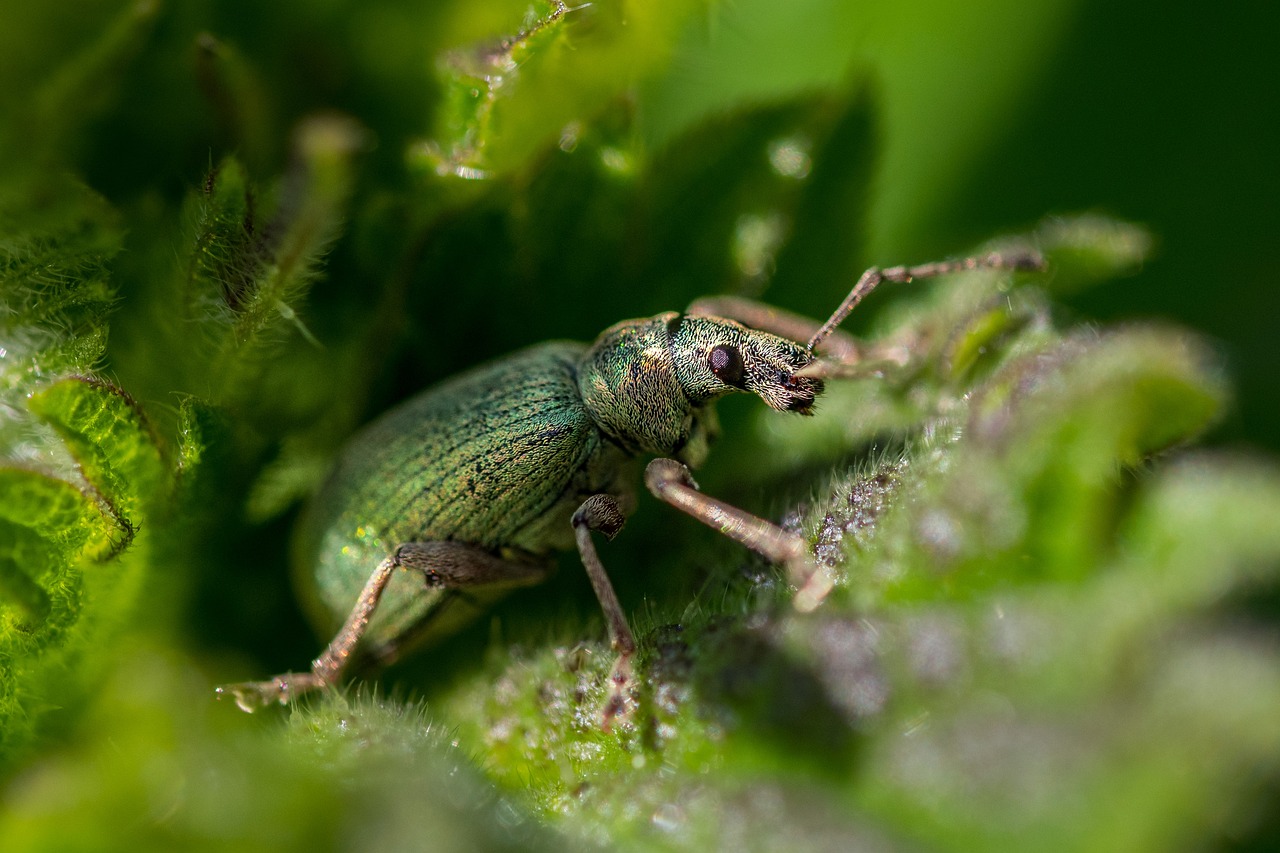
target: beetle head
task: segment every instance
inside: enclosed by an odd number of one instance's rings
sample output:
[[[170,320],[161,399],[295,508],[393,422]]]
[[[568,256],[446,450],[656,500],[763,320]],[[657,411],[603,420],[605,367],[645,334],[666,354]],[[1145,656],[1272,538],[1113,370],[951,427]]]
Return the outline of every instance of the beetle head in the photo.
[[[754,393],[774,409],[809,414],[824,385],[819,379],[795,375],[814,360],[802,345],[777,336],[753,330],[730,320],[670,312],[650,318],[622,322],[605,331],[587,351],[579,368],[579,389],[585,406],[601,429],[630,449],[659,454],[679,454],[691,442],[706,441],[698,436],[707,408],[719,397],[739,390]],[[689,448],[695,458],[700,451]]]
[[[756,394],[773,409],[810,415],[816,398],[824,390],[821,380],[796,375],[797,371],[813,362],[813,356],[802,346],[785,338],[748,328],[736,322],[712,317],[687,315],[670,320],[671,344],[676,372],[683,390],[693,401],[710,400],[733,391],[745,391]]]

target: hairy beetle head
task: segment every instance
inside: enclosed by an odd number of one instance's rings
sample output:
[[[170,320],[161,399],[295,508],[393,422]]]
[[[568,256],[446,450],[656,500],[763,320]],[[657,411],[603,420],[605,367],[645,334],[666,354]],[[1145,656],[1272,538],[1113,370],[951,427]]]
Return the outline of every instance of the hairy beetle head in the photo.
[[[578,384],[583,404],[597,426],[620,445],[634,452],[673,455],[694,465],[706,454],[706,445],[715,431],[711,402],[736,390],[754,393],[776,410],[810,414],[815,400],[824,388],[821,379],[796,374],[814,360],[804,346],[783,338],[748,328],[736,322],[707,316],[681,315],[672,312],[645,319],[625,321],[605,330],[586,351],[578,368]]]
[[[669,324],[674,367],[684,392],[695,402],[709,400],[735,390],[754,393],[773,409],[810,414],[816,398],[823,390],[822,380],[795,374],[813,361],[813,357],[802,345],[775,335],[750,329],[734,321],[704,316],[675,317]]]

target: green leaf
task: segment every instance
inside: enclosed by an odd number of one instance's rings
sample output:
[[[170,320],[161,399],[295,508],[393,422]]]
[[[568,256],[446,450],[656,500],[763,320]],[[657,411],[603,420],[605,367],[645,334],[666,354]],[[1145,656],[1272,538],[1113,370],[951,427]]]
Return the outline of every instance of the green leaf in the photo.
[[[321,273],[325,256],[342,228],[355,174],[355,154],[363,143],[360,129],[346,117],[327,115],[306,119],[296,131],[291,169],[263,192],[235,157],[226,157],[206,178],[200,192],[190,195],[187,205],[190,233],[185,236],[186,254],[180,279],[165,274],[152,282],[150,295],[159,318],[154,325],[144,328],[128,318],[117,350],[127,372],[144,386],[155,386],[157,394],[175,390],[221,404],[253,408],[270,380],[274,361],[294,336],[300,336],[311,348],[317,344],[298,313],[309,289]],[[158,362],[149,355],[159,351],[166,355]],[[159,341],[146,337],[160,332]]]
[[[36,471],[0,466],[0,761],[30,745],[30,737],[42,710],[34,680],[42,659],[63,648],[71,627],[82,617],[83,583],[81,567],[85,552],[101,546],[111,528],[94,503],[75,486]]]
[[[19,634],[9,633],[17,624],[7,623],[4,638],[7,643],[18,642],[22,647],[39,646],[49,639],[32,631],[61,630],[76,613],[63,612],[50,624],[50,589],[75,584],[71,572],[88,545],[103,538],[108,529],[106,521],[82,492],[69,483],[26,469],[0,467],[0,585],[0,601],[16,606],[18,622],[26,627]]]
[[[122,647],[118,670],[98,688],[98,701],[82,728],[93,735],[48,755],[24,783],[5,793],[9,819],[0,822],[0,846],[7,850],[96,849],[109,834],[111,844],[133,848],[266,851],[332,847],[339,837],[387,850],[501,851],[562,850],[575,845],[525,814],[512,798],[493,790],[472,767],[467,752],[451,744],[451,733],[419,708],[381,698],[336,696],[295,716],[286,726],[246,727],[244,717],[211,700],[202,675],[192,672],[170,647],[132,643]],[[140,804],[154,819],[119,821]]]
[[[0,359],[0,398],[15,408],[24,386],[63,372],[85,371],[97,366],[105,348],[107,319],[117,297],[108,279],[107,266],[121,246],[121,232],[115,212],[104,200],[77,182],[61,176],[11,177],[0,170],[0,341],[4,352]]]
[[[124,535],[115,545],[116,550],[126,547],[142,521],[161,511],[171,492],[170,468],[161,451],[158,440],[134,401],[117,388],[96,380],[73,378],[58,382],[31,396],[29,406],[41,419],[53,427],[67,445],[86,479]]]
[[[975,595],[981,590],[1013,583],[1082,580],[1112,548],[1122,466],[1134,466],[1149,454],[1195,436],[1213,421],[1226,395],[1205,354],[1183,335],[1137,328],[1096,339],[1084,334],[1015,358],[972,393],[972,406],[953,448],[938,447],[948,457],[944,467],[926,478],[917,499],[927,501],[928,511],[903,516],[892,523],[910,524],[896,531],[904,553],[883,556],[899,566],[884,593],[909,599]]]
[[[256,231],[263,227],[255,203],[255,198],[243,166],[234,158],[227,158],[206,177],[202,195],[195,204],[195,236],[189,272],[188,299],[197,302],[200,308],[211,311],[215,305],[234,313],[252,295],[259,261],[256,255]]]
[[[1116,278],[1135,274],[1154,251],[1154,237],[1141,226],[1098,215],[1050,218],[1037,229],[1036,242],[1045,254],[1053,271],[1049,284],[1055,294],[1069,295],[1101,282]]]
[[[613,100],[626,97],[630,87],[662,66],[695,4],[679,2],[619,2],[569,6],[559,0],[535,0],[521,28],[491,44],[453,51],[441,63],[444,93],[436,120],[433,140],[416,151],[423,169],[468,180],[505,174],[523,167],[574,122],[592,121]]]
[[[119,553],[132,546],[137,529],[167,513],[172,491],[171,473],[157,441],[137,406],[117,388],[96,380],[72,377],[46,387],[29,397],[29,408],[65,442],[83,478],[85,488],[24,468],[0,467],[0,606],[0,641],[0,659],[18,662],[0,673],[0,755],[22,748],[31,728],[40,724],[42,707],[56,696],[71,696],[105,659],[91,656],[94,666],[84,666],[83,652],[123,618],[137,599],[141,565],[137,553],[120,560]]]

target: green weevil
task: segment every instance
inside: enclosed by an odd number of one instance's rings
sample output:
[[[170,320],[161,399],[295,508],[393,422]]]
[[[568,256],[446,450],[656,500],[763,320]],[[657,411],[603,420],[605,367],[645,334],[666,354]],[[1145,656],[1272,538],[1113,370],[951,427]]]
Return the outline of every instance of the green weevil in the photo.
[[[864,296],[883,281],[904,282],[977,267],[1028,269],[1042,265],[1037,254],[1020,251],[917,266],[867,270],[826,323],[818,323],[757,302],[727,297],[698,300],[683,314],[671,312],[615,324],[591,343],[544,342],[463,374],[408,400],[365,427],[344,449],[331,475],[301,517],[299,564],[313,582],[315,603],[340,628],[309,671],[217,688],[246,711],[335,684],[354,663],[387,665],[424,636],[471,617],[492,595],[546,578],[555,552],[576,546],[596,592],[617,659],[605,720],[621,712],[636,642],[592,542],[591,530],[613,538],[634,506],[639,459],[652,455],[642,478],[652,494],[787,568],[799,610],[811,610],[821,602],[832,582],[816,568],[803,537],[700,493],[689,472],[702,463],[718,430],[714,404],[725,393],[754,392],[773,410],[810,414],[832,365],[855,365],[869,354],[836,328]]]

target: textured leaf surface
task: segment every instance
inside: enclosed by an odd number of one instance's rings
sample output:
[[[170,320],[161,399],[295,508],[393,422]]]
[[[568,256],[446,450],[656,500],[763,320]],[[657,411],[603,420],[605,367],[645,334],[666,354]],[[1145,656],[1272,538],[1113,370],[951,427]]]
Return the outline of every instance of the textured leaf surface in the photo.
[[[1280,478],[1273,459],[1193,446],[1238,419],[1226,375],[1238,357],[1154,315],[1184,299],[1264,324],[1268,288],[1242,311],[1231,276],[1265,280],[1274,263],[1239,223],[1272,194],[1260,168],[1213,218],[1203,214],[1241,142],[1262,137],[1217,115],[1188,123],[1195,87],[1170,100],[1150,90],[1167,15],[1130,39],[1103,29],[1122,9],[1078,4],[793,2],[304,2],[95,2],[69,16],[55,4],[9,0],[0,29],[0,738],[0,850],[199,849],[1145,850],[1273,848],[1278,771]],[[612,661],[590,588],[572,554],[548,583],[512,596],[479,625],[351,688],[251,718],[213,699],[212,685],[305,667],[320,649],[287,576],[296,509],[357,425],[430,383],[539,340],[588,339],[615,322],[730,293],[825,317],[864,267],[1034,245],[1048,257],[1046,273],[971,273],[880,289],[845,322],[873,357],[829,382],[814,418],[791,418],[726,399],[722,438],[698,481],[708,491],[803,533],[835,589],[816,613],[796,613],[784,576],[647,497],[602,556],[641,641],[633,714],[604,731],[599,714]],[[1074,26],[1077,46],[1106,35],[1141,72],[1067,95],[1045,75]],[[1147,154],[1161,192],[1127,202],[1090,195],[1122,179],[1138,126],[1162,141]],[[1040,215],[1093,203],[1117,211],[1183,210],[1183,232],[1158,233],[1105,216]],[[1189,233],[1212,245],[1195,272],[1151,277],[1156,240],[1185,260]],[[1125,325],[1090,322],[1095,293],[1138,293]],[[1230,63],[1186,63],[1187,50],[1167,51],[1211,87]],[[1156,103],[1177,104],[1178,122],[1145,129]],[[1022,104],[1039,99],[1050,123],[1031,133]],[[1176,146],[1201,145],[1214,159],[1190,169]],[[994,144],[1006,151],[977,179],[968,170]],[[1081,122],[1109,97],[1120,120]]]

